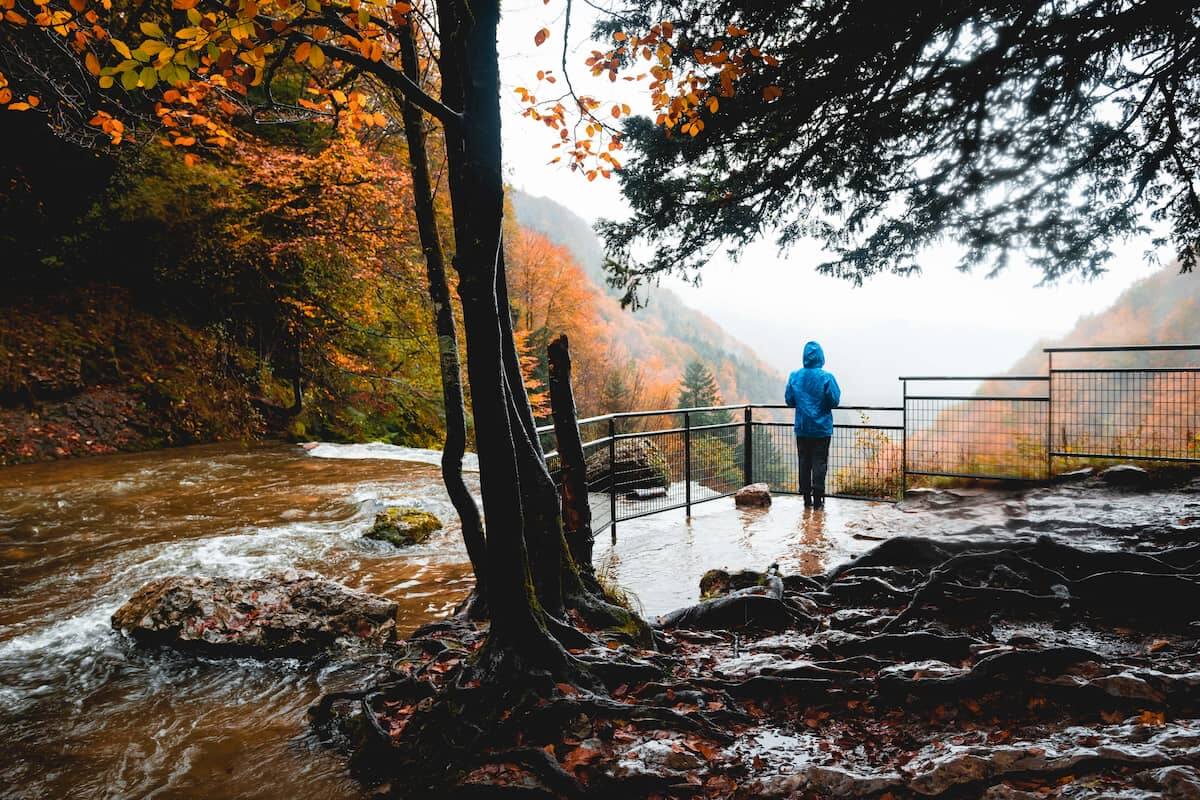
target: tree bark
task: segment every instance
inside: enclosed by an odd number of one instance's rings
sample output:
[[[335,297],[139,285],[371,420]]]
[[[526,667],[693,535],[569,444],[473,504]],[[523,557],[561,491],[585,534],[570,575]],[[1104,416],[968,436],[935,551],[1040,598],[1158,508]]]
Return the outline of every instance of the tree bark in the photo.
[[[462,478],[462,463],[467,436],[461,361],[457,341],[456,325],[446,277],[444,256],[435,213],[429,171],[423,113],[413,102],[404,99],[402,109],[418,230],[424,255],[437,337],[442,391],[446,422],[446,436],[441,459],[442,479],[460,520],[462,535],[476,579],[476,595],[486,597],[486,545],[480,510]],[[402,64],[405,73],[415,82],[420,82],[416,44],[410,27],[401,27],[399,33]]]
[[[573,560],[583,577],[594,579],[593,551],[594,537],[588,494],[585,459],[571,380],[571,364],[568,338],[564,333],[548,345],[549,379],[549,390],[561,475],[561,510],[567,543]]]
[[[524,536],[529,555],[532,578],[539,602],[547,613],[559,618],[565,617],[563,580],[565,571],[571,568],[566,561],[567,553],[559,507],[558,491],[549,473],[526,392],[512,325],[511,309],[508,300],[506,271],[502,253],[497,275],[497,294],[504,351],[504,370],[512,401],[510,411],[514,418],[514,436],[518,441],[517,449],[523,484],[527,489],[523,497]]]
[[[478,660],[482,679],[498,682],[534,678],[537,673],[561,676],[570,672],[570,657],[546,628],[546,618],[534,594],[526,545],[524,507],[536,485],[536,473],[529,475],[530,448],[520,418],[513,412],[517,404],[506,373],[503,319],[509,309],[498,294],[503,206],[498,57],[496,38],[500,10],[498,0],[447,0],[438,3],[441,71],[444,103],[462,112],[462,125],[446,128],[450,191],[454,215],[456,253],[453,264],[458,273],[467,345],[467,369],[472,396],[486,533],[487,595],[491,626]]]

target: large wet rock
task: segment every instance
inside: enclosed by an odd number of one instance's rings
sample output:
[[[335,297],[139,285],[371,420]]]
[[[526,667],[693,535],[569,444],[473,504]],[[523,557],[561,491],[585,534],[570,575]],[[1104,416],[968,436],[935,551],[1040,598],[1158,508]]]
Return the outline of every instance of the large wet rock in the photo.
[[[1029,741],[997,747],[977,746],[928,746],[902,768],[907,787],[921,795],[938,796],[956,787],[1013,775],[1050,774],[1065,774],[1080,764],[1101,762],[1158,767],[1191,760],[1200,744],[1200,730],[1193,721],[1154,726],[1130,724],[1097,728],[1071,727],[1038,741]]]
[[[1108,468],[1099,473],[1098,477],[1107,484],[1115,486],[1141,486],[1149,481],[1149,473],[1143,468],[1129,464],[1120,464]]]
[[[438,517],[429,512],[413,508],[396,507],[387,509],[377,514],[372,528],[365,534],[366,538],[388,542],[396,546],[407,546],[425,542],[432,533],[440,529],[442,525]]]
[[[706,764],[701,757],[687,747],[683,741],[678,739],[648,740],[630,748],[612,770],[613,776],[625,780],[649,777],[661,779],[682,780],[689,773],[693,773],[703,768]]]
[[[361,643],[379,646],[395,637],[397,604],[384,598],[352,589],[310,573],[290,571],[257,578],[242,579],[172,576],[156,579],[138,590],[112,617],[112,626],[142,642],[161,644],[187,650],[200,650],[214,654],[263,656],[308,655],[337,644]]]
[[[768,484],[759,482],[747,485],[738,490],[734,497],[735,505],[739,507],[770,507],[772,499]]]
[[[1134,776],[1135,783],[1143,788],[1161,791],[1164,800],[1200,800],[1200,773],[1195,767],[1175,765],[1141,772]]]
[[[671,481],[671,472],[669,463],[664,455],[648,438],[619,440],[614,446],[614,468],[610,470],[608,448],[601,448],[586,459],[588,483],[595,491],[603,491],[614,486],[620,491],[636,489],[668,488]]]
[[[710,599],[726,595],[734,591],[760,586],[767,584],[768,574],[749,570],[741,570],[732,573],[723,569],[710,569],[702,576],[699,582],[699,586],[702,600]]]

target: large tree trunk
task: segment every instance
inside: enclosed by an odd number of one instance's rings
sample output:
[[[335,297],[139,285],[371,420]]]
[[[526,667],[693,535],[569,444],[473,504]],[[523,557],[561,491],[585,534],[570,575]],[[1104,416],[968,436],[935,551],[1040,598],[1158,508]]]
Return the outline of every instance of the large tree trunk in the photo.
[[[476,579],[475,597],[486,597],[486,545],[480,512],[462,477],[462,463],[467,436],[461,361],[458,349],[456,325],[446,277],[444,258],[434,207],[429,171],[423,114],[415,104],[404,100],[402,108],[418,229],[426,264],[438,344],[442,391],[446,421],[446,435],[441,461],[443,481],[460,520],[463,537]],[[403,70],[416,82],[420,82],[418,57],[415,40],[410,28],[402,27],[399,32]]]
[[[507,299],[498,294],[503,204],[499,95],[500,90],[496,31],[499,19],[499,0],[448,0],[438,3],[444,103],[462,111],[462,123],[446,129],[447,152],[456,241],[455,269],[458,273],[467,345],[467,370],[471,388],[486,530],[487,600],[492,623],[478,662],[482,677],[500,682],[541,674],[564,675],[569,671],[569,655],[547,630],[545,616],[534,594],[526,547],[524,506],[537,486],[536,474],[529,475],[531,452],[505,368],[505,338],[501,320],[508,314]]]

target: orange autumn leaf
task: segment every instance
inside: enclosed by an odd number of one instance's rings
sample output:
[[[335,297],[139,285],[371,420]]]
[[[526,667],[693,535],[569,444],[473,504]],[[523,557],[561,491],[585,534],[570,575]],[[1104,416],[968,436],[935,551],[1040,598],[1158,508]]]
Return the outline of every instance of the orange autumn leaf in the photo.
[[[602,751],[584,746],[580,746],[568,752],[562,763],[564,768],[568,771],[573,771],[579,767],[590,763],[600,757]]]
[[[1165,713],[1160,711],[1155,711],[1143,710],[1137,717],[1137,724],[1151,726],[1162,726],[1166,724]]]
[[[544,26],[534,35],[535,46],[541,46],[546,41],[550,34],[550,30]]]

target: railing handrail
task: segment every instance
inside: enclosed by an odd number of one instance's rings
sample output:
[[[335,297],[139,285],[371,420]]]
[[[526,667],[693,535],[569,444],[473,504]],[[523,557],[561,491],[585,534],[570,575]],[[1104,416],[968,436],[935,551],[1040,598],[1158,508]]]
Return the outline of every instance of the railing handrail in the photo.
[[[854,452],[842,458],[857,459],[860,447],[868,456],[867,494],[841,495],[872,499],[902,496],[911,475],[986,480],[1048,480],[1054,477],[1054,459],[1122,459],[1200,464],[1200,445],[1193,444],[1189,427],[1187,448],[1149,449],[1090,439],[1090,433],[1069,440],[1067,426],[1087,424],[1069,416],[1065,423],[1055,418],[1056,389],[1067,374],[1200,373],[1200,363],[1182,367],[1104,367],[1056,368],[1054,353],[1200,352],[1200,343],[1116,346],[1046,347],[1046,374],[966,375],[911,375],[898,377],[904,397],[900,405],[842,405],[834,410],[864,413],[855,425],[852,417],[835,417],[835,429],[853,434],[848,445]],[[756,442],[764,442],[776,461],[796,463],[788,452],[777,452],[781,430],[792,426],[784,415],[772,414],[755,420],[753,410],[783,411],[792,407],[781,403],[738,403],[725,405],[616,412],[578,420],[579,426],[608,423],[601,437],[582,443],[590,454],[606,445],[608,474],[597,479],[607,485],[608,520],[595,530],[610,529],[615,544],[617,522],[680,507],[690,514],[694,504],[731,495],[727,482],[742,479],[747,485],[755,480],[782,480],[766,460],[767,474],[756,474]],[[618,495],[624,491],[617,468],[617,444],[628,439],[682,438],[683,498],[662,494],[625,496],[618,506]],[[972,401],[1012,405],[999,417],[993,408],[981,411],[997,432],[1012,437],[1015,450],[988,461],[985,450],[967,452],[976,445],[969,432],[964,436],[961,424],[949,433],[959,437],[940,444],[935,429],[942,407],[919,405],[933,402],[960,404]],[[693,438],[700,434],[702,444],[725,443],[731,457],[718,464],[706,447],[701,453],[701,475],[693,474]],[[910,460],[910,437],[924,437],[926,425],[934,435],[932,452],[918,449],[918,460]],[[630,431],[621,431],[616,421],[673,416],[655,430],[634,430],[653,426],[629,425]],[[985,384],[1002,381],[987,396],[934,383]],[[694,499],[691,484],[705,478],[718,480],[719,490]],[[862,430],[887,431],[889,446],[899,446],[899,452],[880,450],[882,439],[858,436]],[[742,440],[702,434],[743,429]],[[866,412],[900,415],[881,424],[866,416]],[[728,421],[712,423],[700,415],[728,413]],[[1022,383],[1038,387],[1035,394],[1019,394]],[[553,424],[537,427],[538,435],[553,434]],[[926,383],[921,392],[910,394],[910,385]],[[1044,450],[1044,465],[1029,465]],[[1084,410],[1094,416],[1105,413],[1088,405]],[[678,461],[678,446],[671,446],[669,457]],[[1194,393],[1197,389],[1193,380],[1183,387]],[[790,488],[772,486],[772,490],[793,493]],[[740,469],[741,475],[730,478],[727,472]],[[546,459],[558,457],[557,450],[549,451]],[[595,465],[585,456],[589,473]],[[737,448],[742,452],[741,463],[736,462]]]
[[[1001,376],[902,376],[897,380],[918,382],[923,381],[1049,381],[1049,375],[1003,375]]]
[[[889,411],[900,412],[904,410],[902,406],[879,406],[857,405],[838,405],[832,410],[851,411]],[[791,409],[794,407],[783,404],[749,404],[749,408],[755,409],[774,410],[780,410]]]
[[[577,425],[583,425],[610,421],[611,420],[670,415],[687,413],[693,414],[752,409],[771,410],[785,410],[793,407],[781,404],[747,403],[743,404],[669,409],[654,409],[642,411],[618,412],[581,419],[577,421]],[[844,405],[839,405],[834,410],[847,411],[903,412],[904,406]],[[535,428],[538,434],[551,433],[554,429],[553,424],[546,424]]]
[[[1051,347],[1043,348],[1044,353],[1065,353],[1074,352],[1078,353],[1091,352],[1123,352],[1171,351],[1200,350],[1200,344],[1150,344],[1146,345],[1116,346],[1105,346]]]

